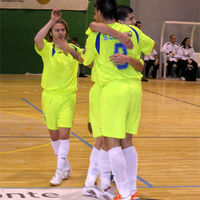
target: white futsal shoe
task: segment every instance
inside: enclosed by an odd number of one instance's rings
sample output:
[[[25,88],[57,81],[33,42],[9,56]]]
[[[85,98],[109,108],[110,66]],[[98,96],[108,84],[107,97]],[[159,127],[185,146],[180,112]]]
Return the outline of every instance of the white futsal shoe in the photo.
[[[100,199],[105,200],[113,200],[116,195],[116,194],[114,190],[110,185],[107,189],[103,190],[101,194]]]
[[[60,185],[63,179],[62,180],[63,174],[63,172],[62,171],[57,169],[54,176],[50,181],[51,185]]]
[[[96,184],[95,186],[87,187],[83,187],[82,192],[82,193],[84,196],[88,196],[101,199],[101,192],[98,188]]]
[[[67,180],[72,173],[72,170],[70,168],[69,170],[65,170],[63,173],[62,178],[63,180]]]

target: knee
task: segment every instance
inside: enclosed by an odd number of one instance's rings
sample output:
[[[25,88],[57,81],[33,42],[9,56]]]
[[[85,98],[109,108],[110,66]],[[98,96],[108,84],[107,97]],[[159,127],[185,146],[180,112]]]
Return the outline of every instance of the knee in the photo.
[[[132,140],[125,140],[121,143],[122,149],[125,149],[131,146],[133,146]]]
[[[59,131],[57,130],[49,130],[50,137],[52,141],[56,141],[59,140]]]
[[[61,140],[65,140],[69,139],[70,135],[70,128],[60,128],[59,131],[59,137]]]
[[[59,135],[51,135],[50,137],[52,141],[56,141],[59,140]]]
[[[97,138],[94,146],[95,146],[96,149],[100,150],[103,146],[103,138],[101,137],[99,138]]]
[[[133,146],[132,139],[132,135],[127,133],[126,136],[126,138],[122,140],[121,139],[121,143],[122,149],[129,148],[127,147]]]

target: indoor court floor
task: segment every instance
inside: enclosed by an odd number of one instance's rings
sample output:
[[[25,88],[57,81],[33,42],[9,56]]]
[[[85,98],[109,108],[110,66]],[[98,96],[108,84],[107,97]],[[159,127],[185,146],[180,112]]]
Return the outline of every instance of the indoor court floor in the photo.
[[[86,177],[91,149],[94,144],[94,140],[87,129],[88,111],[88,98],[89,90],[92,85],[89,77],[78,79],[77,103],[74,124],[72,131],[70,142],[70,151],[69,158],[72,168],[72,174],[69,180],[63,181],[61,185],[57,187],[51,187],[49,181],[54,173],[56,165],[56,158],[51,147],[47,129],[43,123],[41,109],[41,96],[40,75],[6,75],[0,74],[0,200],[15,199],[13,200],[24,199],[30,200],[34,199],[45,200],[49,199],[62,200],[94,200],[91,198],[82,196],[81,191]],[[191,82],[176,80],[154,80],[150,79],[149,82],[142,82],[143,88],[142,114],[139,128],[138,135],[133,138],[133,142],[137,150],[139,159],[138,180],[137,179],[138,190],[141,200],[200,200],[200,81],[195,82]]]

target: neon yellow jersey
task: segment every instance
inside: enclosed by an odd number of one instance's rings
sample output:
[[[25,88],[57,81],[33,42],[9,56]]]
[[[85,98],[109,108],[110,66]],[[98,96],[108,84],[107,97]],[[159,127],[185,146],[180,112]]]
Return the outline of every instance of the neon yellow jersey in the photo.
[[[120,79],[141,79],[142,76],[141,73],[136,71],[132,66],[127,64],[119,66],[117,66],[108,58],[116,53],[122,53],[136,59],[138,52],[138,47],[137,38],[130,27],[117,23],[112,24],[107,24],[112,28],[121,32],[128,32],[134,45],[134,49],[128,49],[121,44],[119,40],[113,37],[108,35],[95,32],[90,33],[86,42],[86,52],[83,57],[84,59],[84,65],[88,66],[90,64],[94,61],[94,66],[92,70],[93,75],[92,80],[93,81],[101,85],[102,85],[109,81]]]
[[[85,33],[86,35],[90,35],[92,32],[93,31],[89,28],[88,28]]]
[[[93,67],[91,69],[91,81],[94,82],[95,82],[96,78],[96,68],[94,64]],[[93,33],[91,29],[89,27],[85,32],[86,35],[88,36]],[[83,57],[84,57],[84,56],[83,55]]]
[[[47,91],[62,93],[68,93],[75,92],[77,89],[77,79],[78,63],[69,53],[57,48],[53,42],[48,42],[44,39],[43,38],[44,45],[43,49],[39,50],[35,44],[35,49],[38,54],[42,57],[43,65],[43,69],[41,85],[44,90]],[[80,48],[76,47],[77,51],[81,51]]]
[[[153,50],[154,44],[154,40],[153,40],[148,36],[141,31],[138,27],[132,25],[128,26],[133,29],[137,32],[136,35],[138,34],[139,50],[139,56],[142,53],[146,55],[149,55],[152,50]]]

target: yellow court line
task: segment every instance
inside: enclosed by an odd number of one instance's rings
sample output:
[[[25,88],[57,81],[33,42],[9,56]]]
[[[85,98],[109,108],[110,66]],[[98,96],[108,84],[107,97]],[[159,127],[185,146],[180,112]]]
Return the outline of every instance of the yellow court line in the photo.
[[[21,149],[12,151],[4,152],[0,152],[0,154],[8,154],[12,153],[21,152],[29,150],[31,150],[43,147],[49,146],[51,143],[47,143],[47,144],[40,145],[28,148]]]
[[[33,118],[38,119],[42,119],[40,117],[36,117],[31,115],[26,115],[12,112],[4,111],[0,111],[0,112],[8,114],[13,114],[25,117]]]
[[[0,152],[0,154],[8,154],[12,153],[21,152],[29,150],[31,150],[47,146],[48,146],[52,143],[49,143],[45,144],[32,147],[21,149],[12,151],[4,152]],[[4,113],[13,114],[21,116],[33,118],[37,119],[41,119],[41,118],[33,116],[21,114],[15,113],[14,112],[0,111],[0,112]]]

